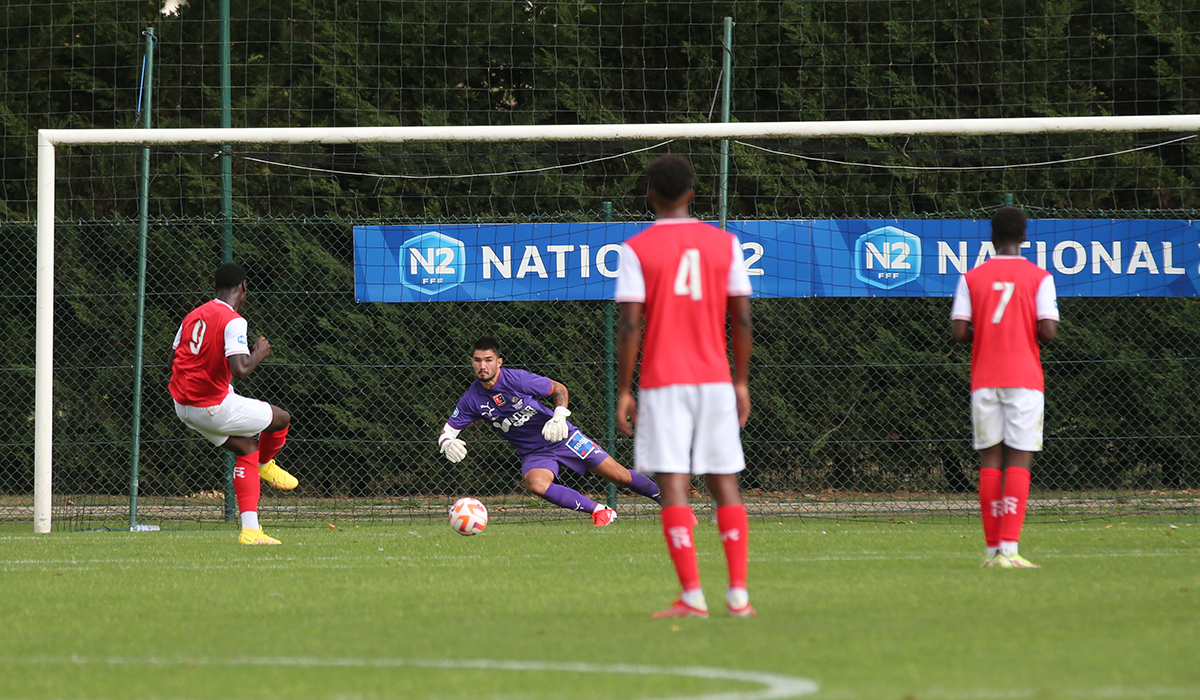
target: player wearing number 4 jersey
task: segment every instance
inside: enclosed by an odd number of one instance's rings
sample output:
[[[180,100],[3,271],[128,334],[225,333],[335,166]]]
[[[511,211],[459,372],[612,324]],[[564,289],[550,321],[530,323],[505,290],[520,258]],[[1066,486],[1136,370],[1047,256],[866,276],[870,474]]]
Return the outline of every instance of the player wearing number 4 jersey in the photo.
[[[748,370],[752,341],[749,297],[751,289],[739,241],[733,235],[689,217],[694,172],[686,158],[670,155],[653,160],[647,168],[648,200],[656,213],[657,223],[624,243],[615,296],[619,306],[617,425],[629,435],[636,425],[634,456],[637,470],[656,473],[663,492],[662,526],[669,553],[681,585],[681,596],[672,606],[653,617],[708,617],[708,609],[700,583],[693,529],[696,519],[688,501],[692,474],[702,474],[717,505],[717,525],[724,548],[729,577],[726,601],[730,613],[738,618],[755,616],[746,591],[748,523],[738,484],[738,474],[746,466],[739,434],[750,413]],[[726,343],[726,316],[732,321],[735,372],[731,376]],[[638,400],[633,399],[632,381],[640,346],[642,355]],[[644,342],[639,338],[645,319]]]
[[[238,313],[247,295],[246,272],[235,263],[224,263],[215,272],[216,298],[187,313],[174,340],[174,355],[169,390],[175,402],[176,413],[183,423],[216,445],[236,454],[233,483],[241,518],[240,544],[280,544],[279,540],[265,534],[257,520],[261,478],[276,489],[291,490],[299,484],[296,478],[276,465],[274,458],[285,443],[290,421],[290,413],[273,405],[238,395],[230,384],[233,378],[244,379],[271,353],[270,343],[261,335],[253,345],[247,345],[247,323]]]
[[[991,220],[992,240],[997,255],[964,275],[957,286],[951,314],[953,338],[972,343],[971,372],[971,404],[975,448],[980,451],[979,499],[986,546],[985,566],[1000,568],[1039,568],[1019,554],[1018,547],[1030,486],[1030,472],[1033,453],[1041,450],[1044,412],[1044,378],[1038,343],[1054,339],[1059,320],[1053,276],[1019,255],[1026,236],[1026,216],[1017,208],[1007,207],[998,210]]]
[[[592,473],[658,502],[660,487],[644,475],[631,472],[606,453],[601,447],[566,420],[570,415],[567,387],[547,377],[516,369],[504,368],[498,342],[489,336],[476,341],[472,350],[472,367],[476,379],[458,401],[439,438],[439,450],[452,464],[461,461],[467,454],[465,442],[458,437],[460,431],[477,420],[489,425],[515,448],[521,460],[523,482],[529,491],[562,508],[590,513],[595,527],[605,527],[616,518],[616,511],[557,481],[561,465],[579,474]]]

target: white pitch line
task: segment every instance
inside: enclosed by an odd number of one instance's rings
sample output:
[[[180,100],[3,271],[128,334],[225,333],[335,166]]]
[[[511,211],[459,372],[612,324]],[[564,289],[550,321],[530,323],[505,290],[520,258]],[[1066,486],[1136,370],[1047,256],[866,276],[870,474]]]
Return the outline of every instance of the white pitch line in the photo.
[[[691,696],[673,696],[650,700],[781,700],[806,696],[818,692],[819,686],[811,680],[771,673],[707,667],[683,667],[567,662],[509,661],[486,659],[385,659],[286,657],[256,657],[221,659],[208,658],[134,657],[90,657],[74,655],[68,657],[0,657],[0,665],[51,665],[84,664],[119,666],[225,666],[343,668],[408,668],[624,674],[629,675],[670,675],[696,678],[737,681],[762,685],[760,690],[726,692]],[[1068,687],[1054,690],[1056,696],[1094,700],[1104,698],[1159,698],[1200,697],[1200,687],[1180,687],[1154,685],[1143,687],[1107,686],[1092,688]],[[1045,696],[1048,689],[1027,687],[956,690],[934,687],[915,692],[916,697],[944,700],[1030,700]],[[826,690],[821,696],[830,700],[860,700],[862,694],[848,688]]]
[[[1117,687],[1110,686],[1094,688],[1065,688],[1055,692],[1048,688],[979,689],[968,691],[948,691],[944,689],[934,688],[916,692],[916,697],[938,700],[1033,700],[1046,697],[1048,692],[1053,696],[1098,700],[1105,698],[1171,698],[1182,697],[1191,698],[1200,697],[1200,688],[1153,686],[1143,688]]]
[[[887,561],[897,560],[912,561],[964,561],[964,555],[960,552],[934,552],[923,554],[909,554],[899,555],[894,552],[866,552],[856,555],[833,555],[802,557],[778,557],[750,559],[752,563],[793,563]],[[1195,551],[1181,548],[1177,550],[1168,550],[1154,551],[1136,550],[1088,553],[1062,553],[1051,550],[1044,550],[1036,556],[1039,561],[1043,559],[1109,559],[1115,556],[1143,558],[1164,557],[1195,557]],[[976,555],[972,554],[966,556],[965,560],[969,560]]]
[[[432,562],[421,557],[387,555],[380,558],[322,557],[307,559],[274,557],[261,559],[247,558],[224,563],[202,562],[180,562],[174,559],[101,559],[79,558],[73,560],[53,559],[0,559],[0,571],[6,572],[63,570],[77,572],[94,570],[148,568],[158,571],[193,571],[302,569],[309,570],[347,570],[376,568],[383,562],[399,567],[442,568],[453,569],[476,563],[489,563],[493,557],[471,557],[469,561],[461,561],[456,557],[441,557]],[[892,551],[882,551],[842,555],[821,555],[794,557],[751,557],[751,563],[821,563],[883,561],[974,561],[973,555],[966,556],[960,551],[933,551],[900,555]],[[1195,557],[1195,550],[1182,547],[1170,550],[1126,550],[1118,552],[1120,556],[1136,558]],[[1071,559],[1106,559],[1113,556],[1113,552],[1079,553],[1045,549],[1039,558],[1048,560]],[[717,558],[719,554],[701,553],[700,559]],[[636,561],[650,561],[653,556],[637,556]]]
[[[90,657],[74,655],[68,657],[0,657],[0,664],[17,665],[27,664],[70,665],[88,664],[118,666],[150,665],[157,666],[223,666],[377,668],[410,668],[527,671],[639,675],[662,675],[745,682],[762,685],[763,689],[652,699],[657,700],[781,700],[811,695],[819,690],[819,686],[811,680],[771,673],[707,667],[682,667],[621,664],[595,664],[579,662],[527,661],[510,661],[486,659],[385,659],[286,657],[255,657],[220,659],[209,658],[129,657]]]
[[[1042,698],[1077,698],[1081,700],[1103,700],[1107,698],[1150,700],[1177,698],[1200,698],[1200,687],[1177,687],[1156,685],[1144,687],[1105,686],[1093,688],[1067,687],[1062,689],[1052,687],[980,688],[965,690],[952,690],[936,687],[905,693],[906,697],[928,700],[1038,700]],[[833,688],[821,692],[821,700],[875,700],[877,696],[865,696],[852,688]]]

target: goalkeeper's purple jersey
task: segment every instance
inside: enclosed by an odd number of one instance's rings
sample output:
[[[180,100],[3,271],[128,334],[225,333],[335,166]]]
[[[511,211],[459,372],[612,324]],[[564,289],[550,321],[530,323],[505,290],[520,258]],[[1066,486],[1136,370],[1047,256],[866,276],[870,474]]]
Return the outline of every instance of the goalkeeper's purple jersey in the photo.
[[[549,378],[516,369],[501,368],[498,379],[491,389],[484,389],[476,379],[458,402],[447,423],[455,429],[463,429],[478,419],[487,423],[512,445],[520,456],[553,449],[562,443],[547,442],[542,435],[543,426],[553,415],[553,410],[545,407],[539,399],[551,393],[552,383]],[[569,433],[576,429],[568,422]]]

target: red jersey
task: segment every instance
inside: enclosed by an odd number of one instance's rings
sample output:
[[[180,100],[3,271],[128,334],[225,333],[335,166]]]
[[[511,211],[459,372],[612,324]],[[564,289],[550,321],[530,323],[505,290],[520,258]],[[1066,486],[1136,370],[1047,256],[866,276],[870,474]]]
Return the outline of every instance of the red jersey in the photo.
[[[232,355],[249,353],[246,321],[224,301],[212,300],[191,311],[184,319],[174,341],[174,355],[169,390],[175,401],[184,405],[202,407],[219,405],[230,392],[232,376],[227,358]]]
[[[960,279],[951,316],[952,320],[964,320],[973,322],[973,341],[971,367],[971,391],[986,388],[1023,388],[1044,391],[1044,378],[1037,335],[1038,321],[1043,319],[1058,320],[1055,286],[1051,274],[1020,256],[996,256],[967,273]]]
[[[727,305],[729,296],[749,296],[751,289],[739,241],[734,235],[694,219],[665,219],[625,242],[617,281],[616,302],[644,302],[645,331],[640,378],[641,389],[681,384],[728,383],[732,381],[727,351],[726,328]]]

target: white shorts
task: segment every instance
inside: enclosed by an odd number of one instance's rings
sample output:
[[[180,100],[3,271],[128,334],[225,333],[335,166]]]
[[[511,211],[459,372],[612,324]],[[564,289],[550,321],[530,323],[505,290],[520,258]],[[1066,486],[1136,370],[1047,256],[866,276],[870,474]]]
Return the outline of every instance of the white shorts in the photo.
[[[241,396],[231,391],[219,405],[208,407],[188,406],[175,402],[176,413],[183,423],[206,438],[216,446],[222,446],[230,436],[251,437],[259,434],[272,423],[272,409],[269,403]]]
[[[655,473],[732,474],[743,471],[745,464],[733,384],[676,385],[640,390],[638,400],[637,422],[634,444],[635,465],[638,471]]]
[[[977,390],[971,394],[972,417],[975,449],[982,450],[1002,443],[1014,449],[1033,452],[1041,451],[1043,442],[1044,394],[1040,391],[1024,388],[987,388]]]

